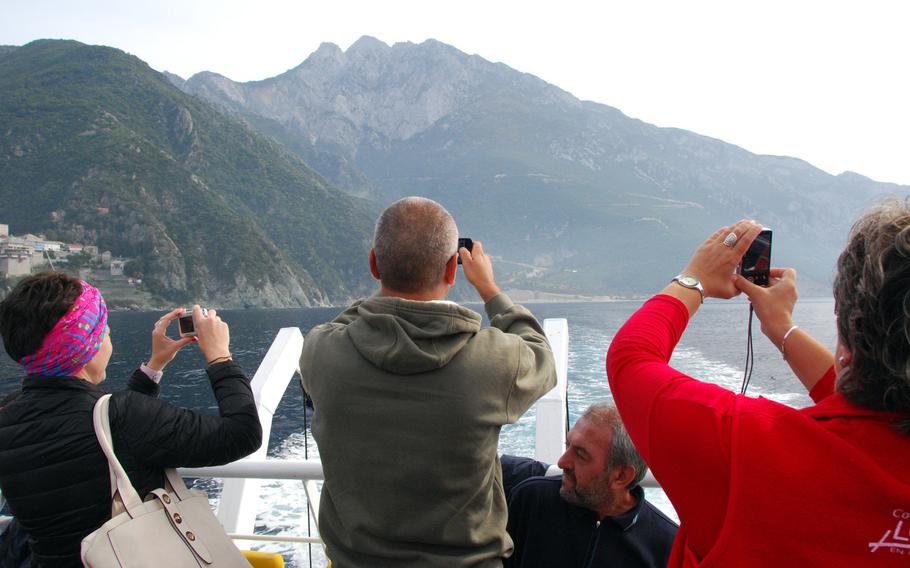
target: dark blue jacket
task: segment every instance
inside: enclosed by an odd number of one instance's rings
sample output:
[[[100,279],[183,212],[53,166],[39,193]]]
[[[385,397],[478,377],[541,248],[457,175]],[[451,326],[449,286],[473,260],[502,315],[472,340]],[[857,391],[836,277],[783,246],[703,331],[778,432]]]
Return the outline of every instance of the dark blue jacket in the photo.
[[[28,542],[28,535],[21,527],[16,518],[11,518],[6,525],[0,534],[0,568],[31,568],[31,551]]]
[[[614,567],[630,568],[666,566],[678,526],[646,500],[641,487],[636,487],[632,493],[637,499],[637,505],[626,513],[599,521],[594,511],[565,502],[560,496],[561,476],[528,478],[513,487],[509,501],[508,531],[515,544],[514,554],[505,562],[505,567],[526,568],[565,568]],[[504,478],[508,477],[509,460],[503,459]]]

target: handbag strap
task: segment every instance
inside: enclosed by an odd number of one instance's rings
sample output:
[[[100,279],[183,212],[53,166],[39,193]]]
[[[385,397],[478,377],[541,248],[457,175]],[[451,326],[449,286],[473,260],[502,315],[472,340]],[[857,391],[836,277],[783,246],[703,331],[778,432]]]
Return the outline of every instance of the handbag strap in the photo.
[[[115,501],[118,493],[127,512],[133,517],[141,506],[142,502],[137,492],[132,485],[126,472],[115,455],[112,440],[109,418],[109,408],[110,394],[105,394],[96,401],[93,411],[93,421],[95,433],[102,450],[108,461],[111,480],[111,492]]]
[[[112,498],[116,499],[118,492],[121,500],[125,502],[131,495],[135,495],[135,501],[131,502],[130,507],[142,502],[130,481],[127,474],[114,453],[109,420],[109,406],[110,394],[104,394],[96,403],[93,415],[96,435],[103,450],[108,459],[111,478],[111,490]],[[166,468],[164,472],[166,481],[175,495],[182,501],[193,497],[175,468]]]
[[[182,501],[192,497],[190,491],[186,486],[183,480],[177,472],[176,469],[169,468],[164,470],[166,481],[171,488],[172,492],[177,495],[178,499]]]

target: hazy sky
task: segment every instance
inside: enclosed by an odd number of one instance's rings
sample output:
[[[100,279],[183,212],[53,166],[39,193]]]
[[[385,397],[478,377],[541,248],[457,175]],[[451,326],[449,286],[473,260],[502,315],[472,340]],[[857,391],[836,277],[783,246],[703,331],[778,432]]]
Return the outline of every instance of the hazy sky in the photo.
[[[475,1],[231,0],[27,0],[0,0],[0,44],[20,45],[37,38],[69,38],[117,47],[140,57],[156,69],[171,71],[185,77],[207,69],[240,81],[268,78],[297,65],[324,41],[346,48],[362,35],[371,35],[389,44],[434,38],[463,50],[541,77],[581,98],[615,106],[628,115],[661,126],[680,127],[736,144],[755,153],[798,156],[829,172],[856,171],[877,180],[910,184],[910,63],[910,2],[873,0],[651,1],[647,0]]]

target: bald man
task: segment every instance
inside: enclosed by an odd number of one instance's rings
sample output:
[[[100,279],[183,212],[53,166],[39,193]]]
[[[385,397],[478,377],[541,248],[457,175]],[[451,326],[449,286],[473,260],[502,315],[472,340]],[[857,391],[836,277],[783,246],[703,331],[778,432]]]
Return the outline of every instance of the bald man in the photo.
[[[500,566],[513,549],[506,529],[507,509],[497,451],[500,426],[514,422],[540,397],[556,384],[555,366],[551,349],[537,320],[528,310],[512,302],[496,285],[491,261],[478,240],[471,250],[457,249],[458,231],[454,219],[440,204],[426,198],[408,197],[389,206],[378,219],[369,258],[370,273],[380,282],[378,294],[353,304],[332,322],[315,327],[306,337],[300,363],[304,386],[314,402],[313,435],[317,442],[325,473],[319,515],[319,529],[334,567]],[[445,299],[456,278],[459,257],[466,277],[484,303],[492,327],[481,329],[481,315]]]

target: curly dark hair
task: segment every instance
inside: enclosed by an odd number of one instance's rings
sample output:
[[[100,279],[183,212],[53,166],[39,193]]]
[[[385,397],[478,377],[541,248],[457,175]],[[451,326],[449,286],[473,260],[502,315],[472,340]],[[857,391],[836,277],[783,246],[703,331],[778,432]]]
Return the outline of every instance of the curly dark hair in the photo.
[[[910,436],[910,200],[888,199],[860,218],[852,228],[847,246],[840,256],[834,284],[835,309],[840,342],[852,353],[852,361],[839,377],[837,388],[849,401],[868,408],[896,413],[899,417],[895,425],[900,432]]]
[[[17,361],[35,352],[40,348],[45,337],[61,317],[67,313],[82,292],[82,285],[80,280],[59,272],[45,272],[30,276],[19,282],[0,304],[0,330],[5,348],[10,357]]]

